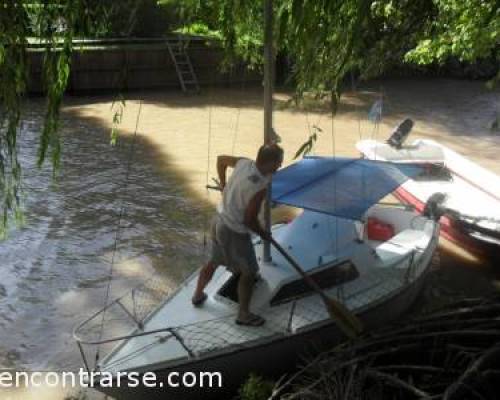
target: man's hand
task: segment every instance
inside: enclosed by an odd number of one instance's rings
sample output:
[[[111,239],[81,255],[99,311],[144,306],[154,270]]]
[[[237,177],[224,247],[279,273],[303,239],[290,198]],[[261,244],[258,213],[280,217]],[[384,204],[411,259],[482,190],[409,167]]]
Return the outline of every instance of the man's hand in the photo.
[[[271,232],[263,230],[261,230],[258,234],[262,239],[267,241],[271,241],[272,237],[272,236]]]
[[[215,178],[212,178],[213,183],[214,181],[215,186],[219,188],[221,192],[223,191],[226,185],[225,181],[222,181]]]

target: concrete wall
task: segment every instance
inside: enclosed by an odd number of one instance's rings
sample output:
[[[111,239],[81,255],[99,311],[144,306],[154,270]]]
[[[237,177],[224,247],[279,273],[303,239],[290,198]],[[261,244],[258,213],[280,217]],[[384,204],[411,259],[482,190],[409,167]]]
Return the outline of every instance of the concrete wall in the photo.
[[[174,65],[167,48],[164,39],[138,39],[134,40],[115,40],[79,42],[73,54],[71,72],[67,90],[72,93],[131,89],[170,88],[180,90],[180,86]],[[201,86],[216,85],[223,85],[240,82],[244,80],[248,82],[258,82],[262,79],[256,72],[246,72],[243,65],[236,66],[231,72],[222,73],[220,67],[223,56],[221,48],[214,43],[208,43],[204,40],[198,39],[192,39],[189,44],[188,51],[196,74]],[[30,52],[31,76],[29,87],[29,91],[33,93],[43,93],[42,70],[43,49],[32,48]]]

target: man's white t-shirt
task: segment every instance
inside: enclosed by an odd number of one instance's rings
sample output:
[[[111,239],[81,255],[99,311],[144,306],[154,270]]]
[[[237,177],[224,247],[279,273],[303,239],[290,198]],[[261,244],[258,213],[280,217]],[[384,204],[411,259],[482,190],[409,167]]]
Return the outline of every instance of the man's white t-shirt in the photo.
[[[261,174],[253,160],[242,158],[236,164],[232,174],[224,189],[222,201],[218,207],[219,216],[224,224],[230,229],[236,232],[244,234],[250,231],[244,224],[244,218],[246,210],[251,200],[256,193],[266,188],[271,179]]]

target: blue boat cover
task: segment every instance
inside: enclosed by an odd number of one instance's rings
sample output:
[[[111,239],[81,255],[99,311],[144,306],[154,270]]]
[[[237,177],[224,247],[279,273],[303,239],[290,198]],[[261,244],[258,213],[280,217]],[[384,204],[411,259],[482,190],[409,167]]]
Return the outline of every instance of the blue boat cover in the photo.
[[[415,177],[423,168],[413,164],[401,164],[363,159],[322,157],[305,157],[304,159],[279,171],[274,175],[272,185],[272,200],[276,203],[284,204],[349,219],[361,219],[368,208],[375,204],[388,194],[392,192],[409,178]]]

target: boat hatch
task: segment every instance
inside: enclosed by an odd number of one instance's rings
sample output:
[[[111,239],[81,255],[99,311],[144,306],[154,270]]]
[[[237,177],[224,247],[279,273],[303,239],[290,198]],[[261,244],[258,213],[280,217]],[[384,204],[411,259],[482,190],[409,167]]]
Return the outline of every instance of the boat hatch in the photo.
[[[231,274],[230,278],[224,283],[218,293],[221,296],[227,298],[236,303],[238,303],[238,296],[237,292],[238,284],[238,280],[239,276],[235,274]]]
[[[310,274],[311,278],[323,289],[331,288],[354,280],[359,277],[359,272],[351,261],[345,261],[340,263],[332,265]],[[271,306],[282,304],[308,295],[314,293],[310,286],[301,277],[290,282],[283,285],[277,292],[270,302]]]

